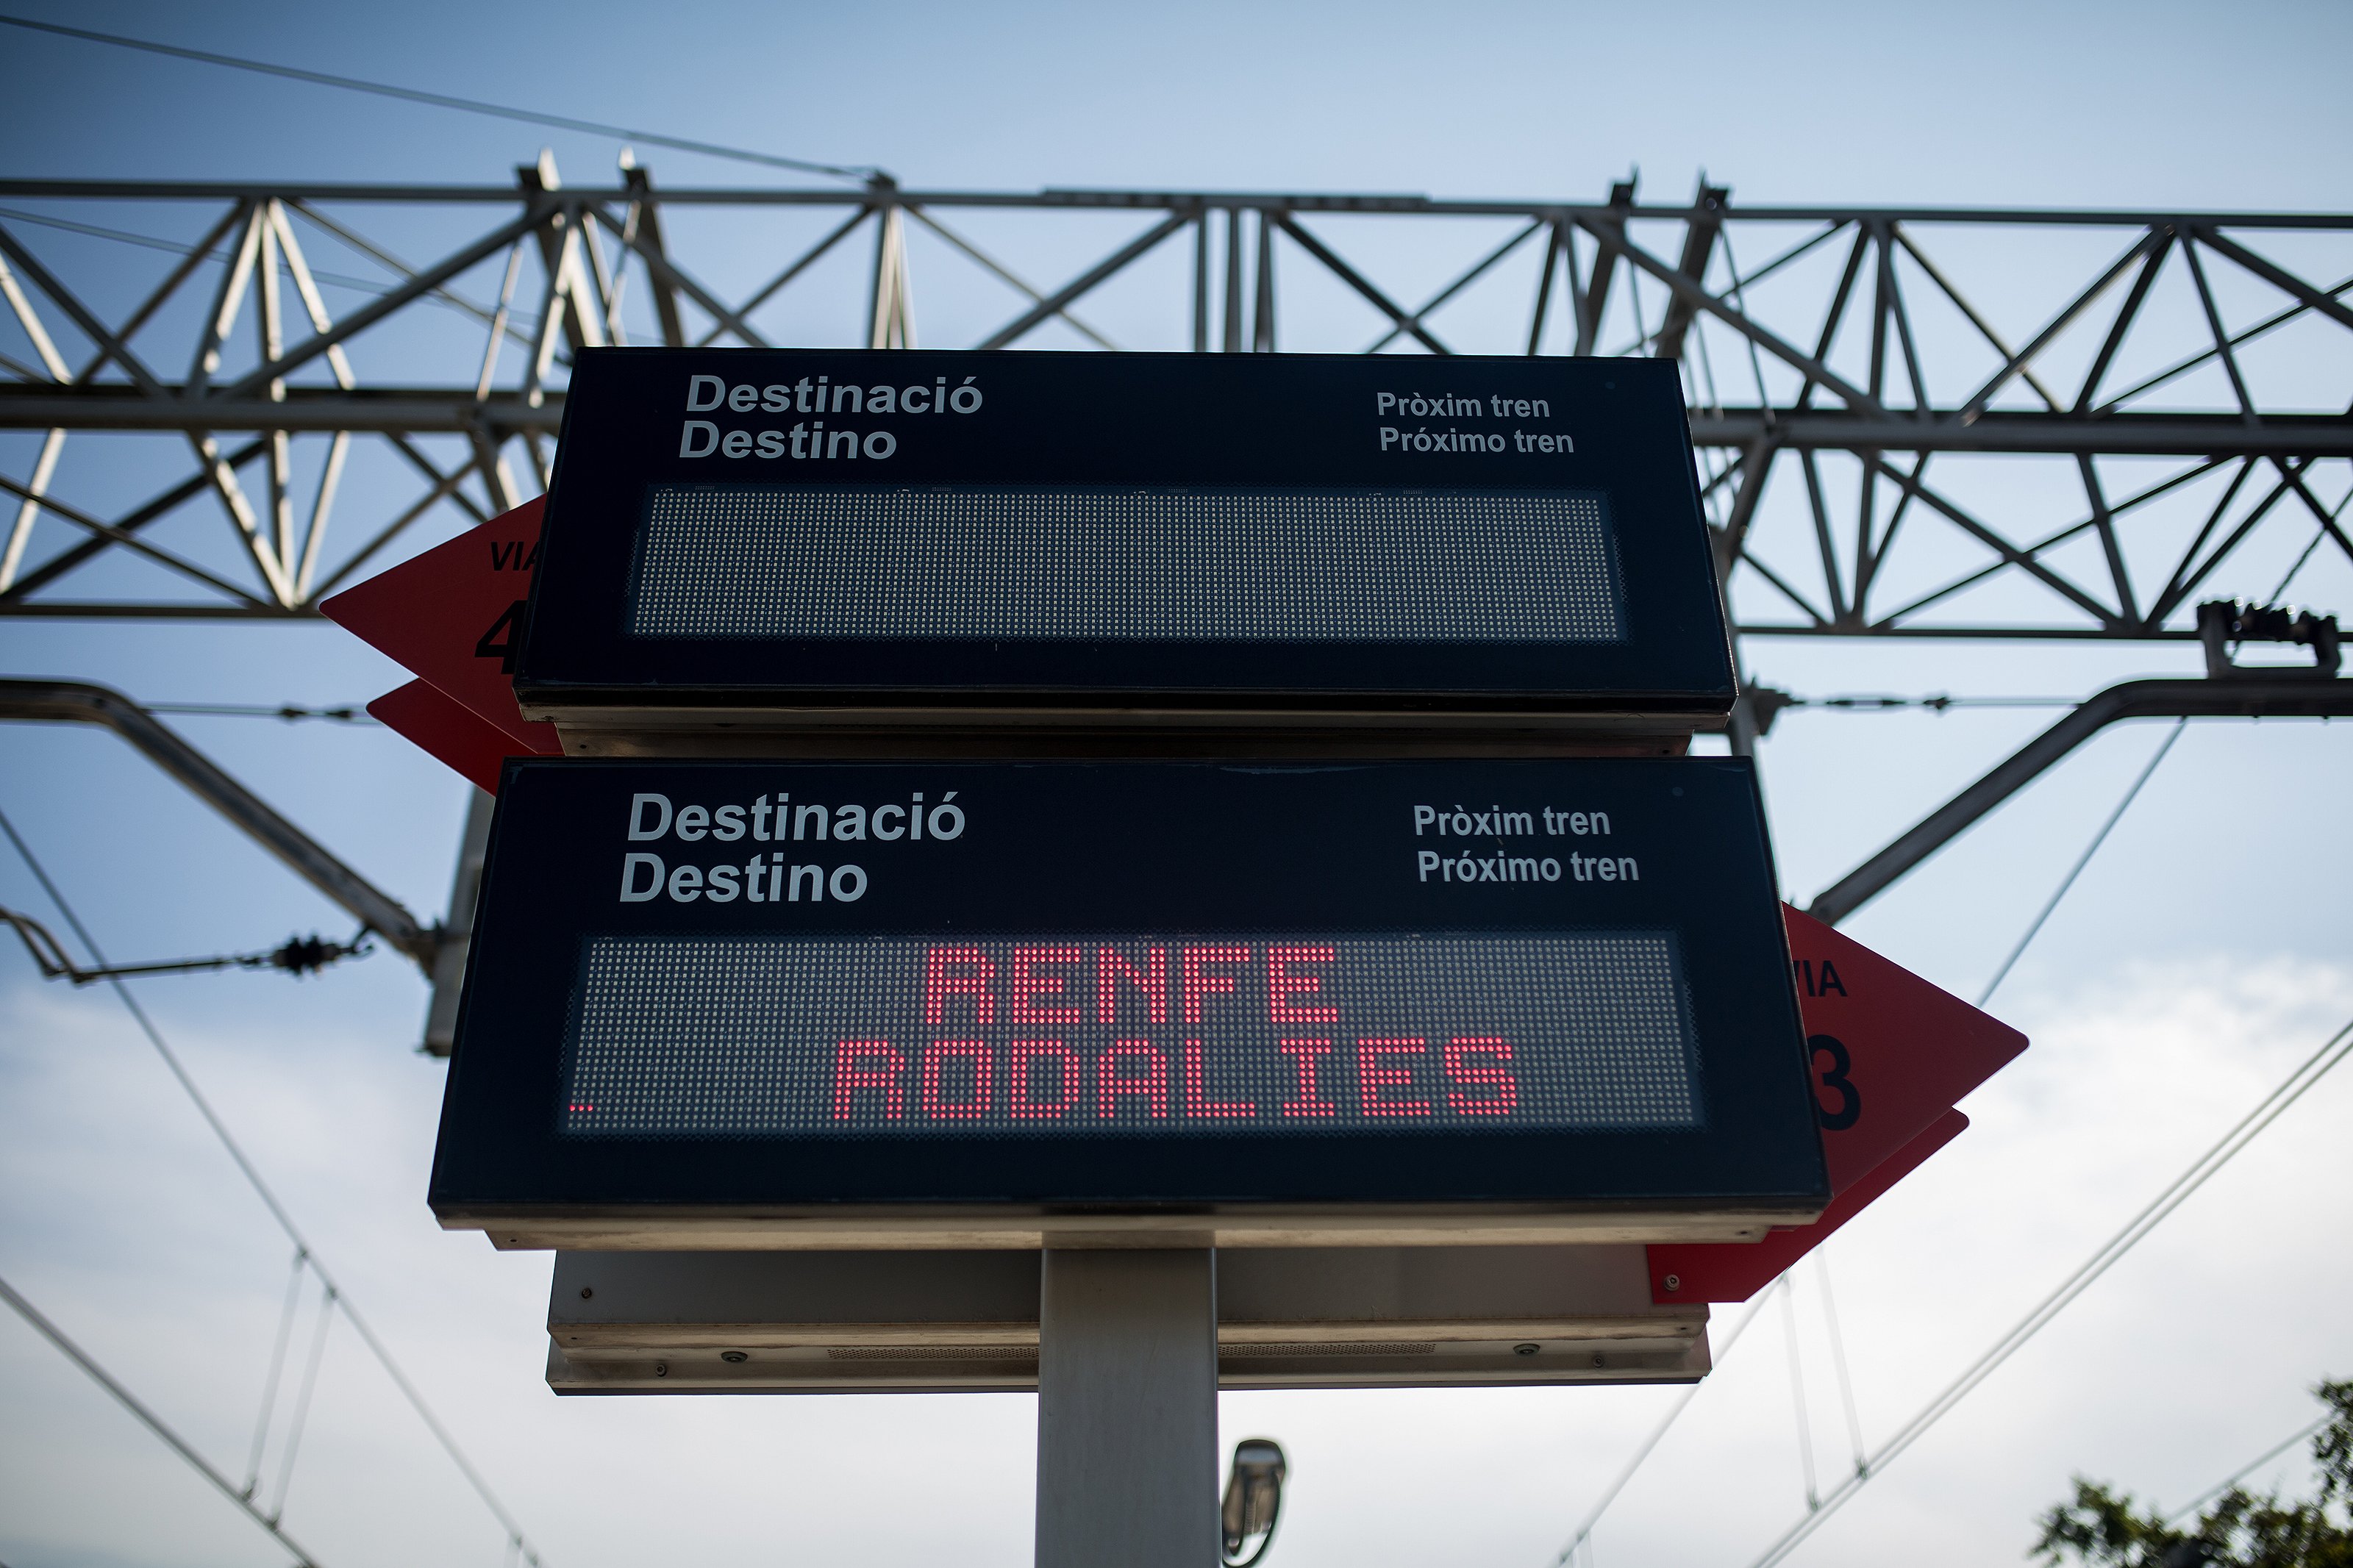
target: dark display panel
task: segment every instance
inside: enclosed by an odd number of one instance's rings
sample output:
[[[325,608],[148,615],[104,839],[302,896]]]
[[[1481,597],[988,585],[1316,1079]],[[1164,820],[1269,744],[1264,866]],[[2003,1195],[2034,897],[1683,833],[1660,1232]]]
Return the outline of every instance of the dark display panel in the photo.
[[[1603,715],[1685,729],[1721,721],[1736,694],[1730,654],[1674,366],[1641,361],[617,349],[583,351],[573,372],[515,684],[527,712],[592,729],[600,714],[726,710],[1077,709]]]
[[[1694,1127],[1699,1109],[1680,966],[1668,933],[1335,935],[1294,932],[1277,936],[786,939],[602,938],[590,942],[570,1048],[562,1129],[569,1135],[1006,1136],[1164,1137],[1213,1133],[1276,1136]]]
[[[1752,768],[1737,758],[1303,765],[1155,763],[891,763],[511,762],[498,802],[437,1156],[433,1203],[447,1216],[694,1206],[705,1212],[889,1211],[894,1205],[1155,1209],[1166,1205],[1532,1205],[1806,1212],[1825,1192],[1805,1057]]]
[[[1624,635],[1604,497],[1596,491],[1494,492],[659,486],[649,490],[627,626],[632,637],[736,638],[998,638],[1135,641],[1614,642]]]

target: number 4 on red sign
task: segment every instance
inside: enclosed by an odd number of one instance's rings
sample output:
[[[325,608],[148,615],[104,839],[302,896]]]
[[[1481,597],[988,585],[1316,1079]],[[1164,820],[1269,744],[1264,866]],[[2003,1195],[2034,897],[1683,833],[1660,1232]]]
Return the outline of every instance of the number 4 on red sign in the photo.
[[[475,652],[478,658],[501,659],[501,673],[512,676],[515,671],[518,634],[527,601],[519,599],[514,601],[498,616],[476,644]]]

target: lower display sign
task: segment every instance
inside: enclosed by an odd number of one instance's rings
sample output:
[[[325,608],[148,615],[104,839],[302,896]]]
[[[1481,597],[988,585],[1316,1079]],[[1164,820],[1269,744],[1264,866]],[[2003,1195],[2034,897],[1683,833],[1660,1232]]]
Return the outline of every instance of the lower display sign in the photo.
[[[438,1214],[508,1246],[1036,1246],[1064,1234],[1171,1232],[1225,1246],[1329,1240],[1745,1238],[1819,1211],[1829,1195],[1754,776],[1742,760],[1594,760],[1284,766],[1107,763],[920,764],[522,762],[509,764],[492,836],[432,1191]]]

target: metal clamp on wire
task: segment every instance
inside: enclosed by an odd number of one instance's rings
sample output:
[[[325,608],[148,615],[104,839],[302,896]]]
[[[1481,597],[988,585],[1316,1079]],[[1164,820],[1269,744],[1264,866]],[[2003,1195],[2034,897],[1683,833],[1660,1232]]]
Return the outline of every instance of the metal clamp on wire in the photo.
[[[2197,608],[2197,628],[2204,648],[2209,677],[2216,679],[2252,675],[2267,678],[2305,674],[2322,679],[2335,678],[2340,668],[2340,633],[2337,618],[2285,606],[2256,605],[2242,599],[2202,602]],[[2251,641],[2307,645],[2314,650],[2314,667],[2308,670],[2274,667],[2243,667],[2235,663],[2230,648]]]

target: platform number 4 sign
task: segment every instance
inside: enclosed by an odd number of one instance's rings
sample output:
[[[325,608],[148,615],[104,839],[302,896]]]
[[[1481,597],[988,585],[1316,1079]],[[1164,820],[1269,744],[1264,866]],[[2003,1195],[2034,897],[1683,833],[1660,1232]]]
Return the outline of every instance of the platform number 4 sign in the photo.
[[[521,629],[527,601],[518,598],[501,612],[476,643],[474,651],[478,658],[501,659],[501,673],[511,677],[514,672]]]
[[[371,704],[371,713],[485,790],[496,792],[503,761],[511,755],[562,755],[562,741],[553,725],[523,720],[512,689],[528,602],[516,592],[528,584],[536,566],[543,503],[535,499],[324,602],[322,612],[421,678]]]

